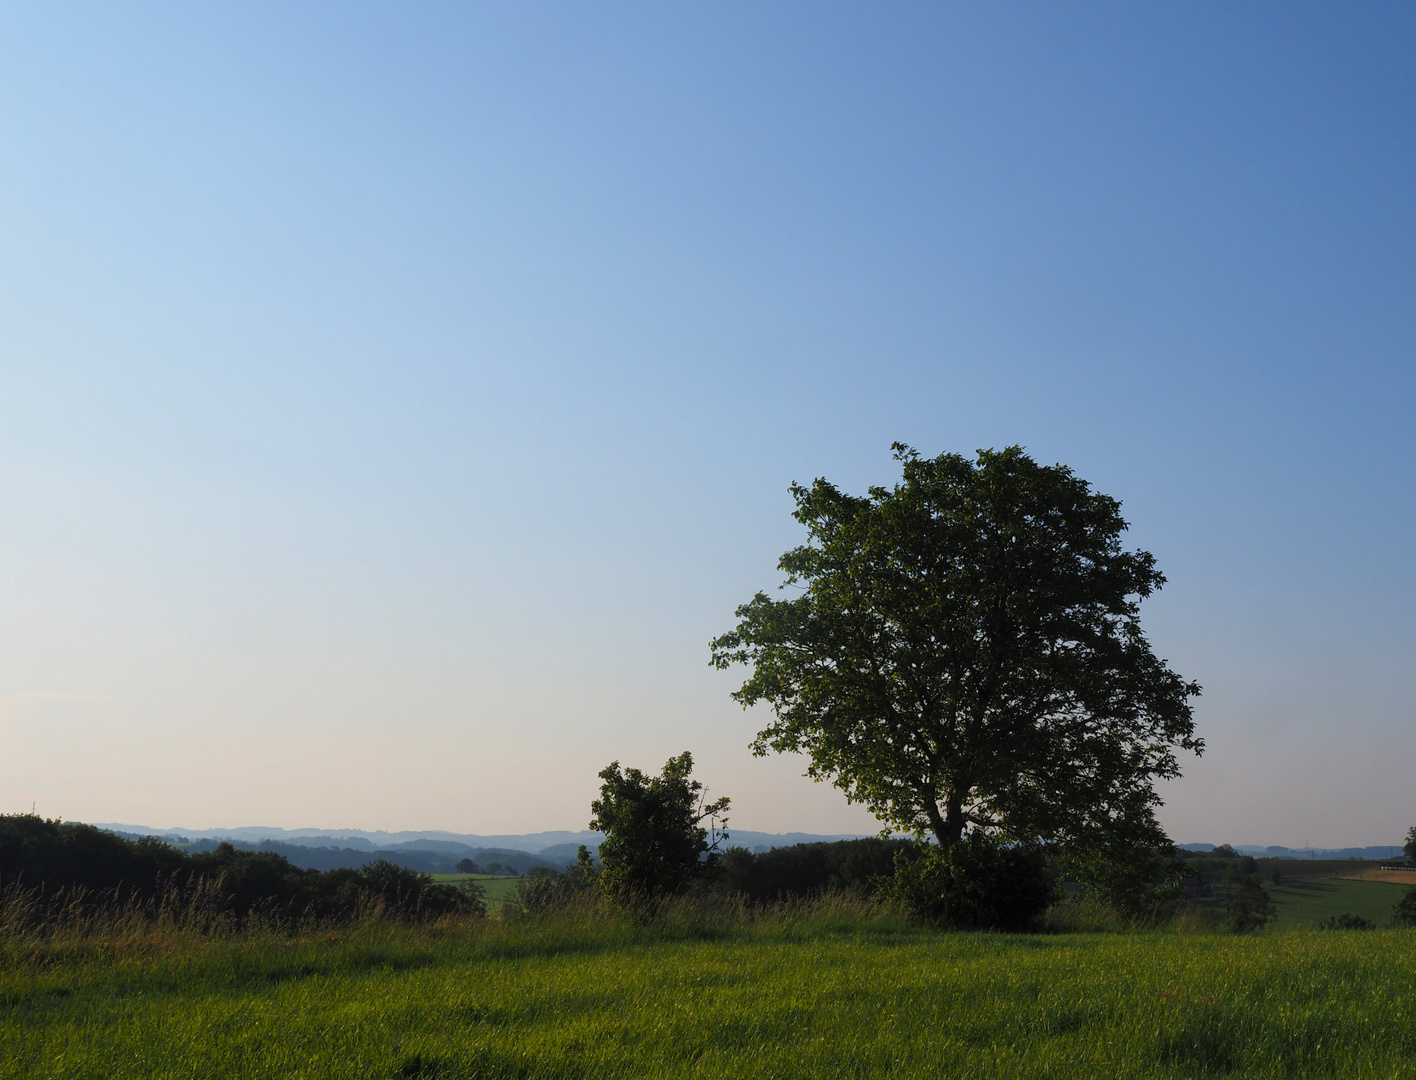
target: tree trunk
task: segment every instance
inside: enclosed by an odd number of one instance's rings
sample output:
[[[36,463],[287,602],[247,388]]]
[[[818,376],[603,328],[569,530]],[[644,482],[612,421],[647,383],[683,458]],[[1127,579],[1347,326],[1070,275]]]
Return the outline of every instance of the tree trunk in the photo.
[[[961,796],[950,795],[944,815],[940,813],[938,804],[932,796],[927,796],[924,800],[925,809],[932,829],[941,849],[946,850],[960,840],[966,823],[962,808]]]

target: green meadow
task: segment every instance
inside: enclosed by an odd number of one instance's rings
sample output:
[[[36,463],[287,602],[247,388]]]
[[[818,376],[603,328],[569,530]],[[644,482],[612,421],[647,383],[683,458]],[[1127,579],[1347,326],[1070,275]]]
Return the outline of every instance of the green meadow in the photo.
[[[429,875],[435,882],[454,884],[467,881],[475,882],[482,890],[484,898],[489,906],[497,905],[516,894],[518,882],[522,879],[516,876],[484,874],[456,874],[435,874]]]
[[[1388,922],[1392,908],[1406,891],[1407,886],[1392,883],[1335,879],[1294,880],[1268,889],[1278,910],[1278,916],[1268,929],[1268,933],[1280,933],[1295,929],[1312,927],[1325,919],[1347,913],[1358,915],[1379,926]]]
[[[1291,932],[1242,937],[1200,932],[1062,933],[1014,936],[927,931],[859,905],[826,902],[760,912],[675,910],[649,925],[588,913],[535,920],[475,919],[418,927],[368,922],[341,931],[213,936],[160,928],[4,940],[0,976],[0,1077],[548,1077],[1318,1077],[1416,1077],[1416,931]]]

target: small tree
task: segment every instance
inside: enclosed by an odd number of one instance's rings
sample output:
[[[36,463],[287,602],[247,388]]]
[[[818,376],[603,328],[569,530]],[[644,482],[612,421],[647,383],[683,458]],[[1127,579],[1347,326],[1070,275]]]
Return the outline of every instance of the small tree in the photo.
[[[1416,863],[1416,824],[1409,828],[1403,850],[1407,861],[1412,863]]]
[[[1277,917],[1277,908],[1256,873],[1245,873],[1237,869],[1230,869],[1225,872],[1223,879],[1226,888],[1227,902],[1227,927],[1234,933],[1249,933],[1261,929]]]
[[[455,865],[458,872],[466,874],[473,874],[481,872],[478,864],[469,858],[464,858]]]
[[[694,764],[688,751],[667,761],[659,777],[650,776],[634,768],[622,769],[616,760],[598,774],[603,782],[599,799],[593,801],[590,828],[606,834],[599,848],[601,885],[606,895],[619,902],[639,903],[680,892],[705,871],[705,856],[712,857],[728,835],[725,830],[730,800],[725,797],[709,803],[702,783],[689,779]]]

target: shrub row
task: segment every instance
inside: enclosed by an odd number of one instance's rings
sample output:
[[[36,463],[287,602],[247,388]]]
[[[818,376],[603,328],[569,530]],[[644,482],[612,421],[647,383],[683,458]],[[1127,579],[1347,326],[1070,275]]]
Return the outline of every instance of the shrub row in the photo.
[[[1002,845],[976,834],[946,850],[905,841],[873,839],[803,844],[757,853],[736,847],[708,860],[687,893],[702,900],[773,904],[833,896],[852,902],[875,901],[918,922],[946,928],[1020,931],[1034,928],[1055,897],[1057,869],[1039,848]],[[603,903],[655,918],[664,895],[639,896],[618,888],[598,874],[586,852],[578,866],[564,873],[537,871],[520,881],[514,907],[521,914],[540,915]]]

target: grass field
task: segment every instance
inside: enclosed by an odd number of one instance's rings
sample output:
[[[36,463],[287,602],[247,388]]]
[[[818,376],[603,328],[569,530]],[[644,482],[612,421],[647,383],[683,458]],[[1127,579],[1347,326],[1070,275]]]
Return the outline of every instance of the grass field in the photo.
[[[1327,918],[1345,913],[1357,914],[1380,926],[1388,922],[1392,908],[1406,891],[1406,886],[1384,882],[1332,879],[1311,881],[1295,881],[1268,888],[1278,909],[1278,917],[1271,927],[1269,933],[1277,933],[1303,927],[1310,927]]]
[[[887,916],[820,910],[748,921],[640,927],[621,922],[476,922],[438,928],[363,927],[293,939],[270,937],[202,938],[173,931],[3,946],[0,972],[0,1077],[798,1077],[1371,1077],[1416,1076],[1416,932],[1294,933],[1256,937],[1155,933],[1028,936],[949,934],[912,929]]]
[[[520,878],[515,876],[482,874],[432,874],[431,876],[436,882],[455,883],[466,881],[475,881],[482,887],[485,899],[489,906],[495,905],[514,895]]]

